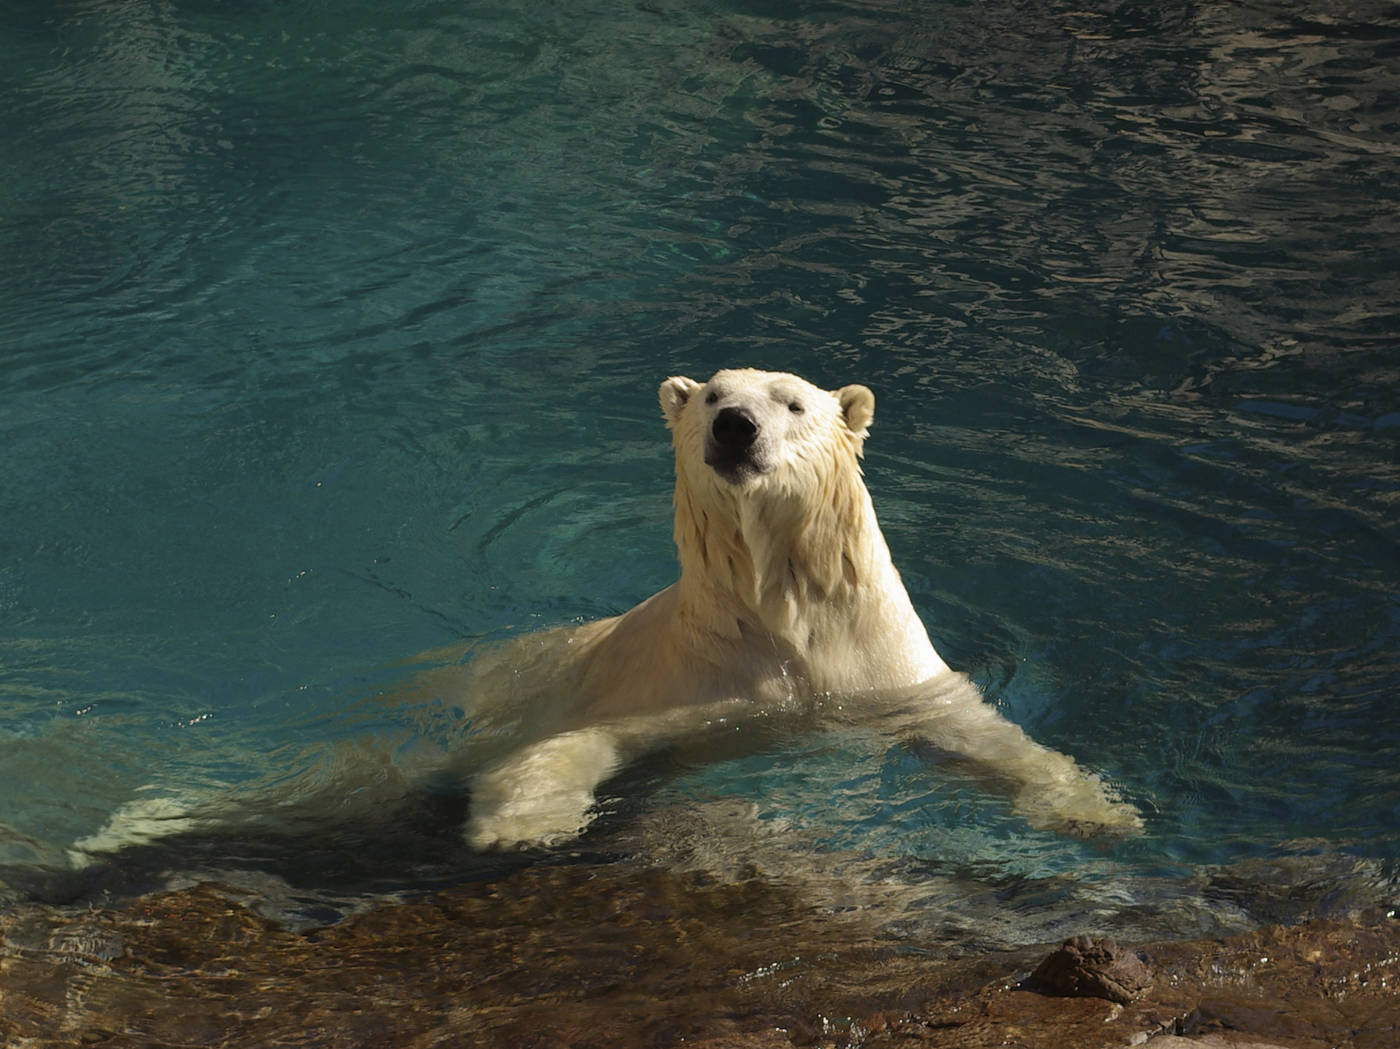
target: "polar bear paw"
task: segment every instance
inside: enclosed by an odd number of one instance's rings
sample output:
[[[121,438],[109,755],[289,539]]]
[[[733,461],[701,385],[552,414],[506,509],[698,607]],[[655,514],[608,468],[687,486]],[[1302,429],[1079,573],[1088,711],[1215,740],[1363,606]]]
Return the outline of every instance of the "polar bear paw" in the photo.
[[[1144,822],[1138,809],[1130,803],[1112,797],[1096,777],[1079,776],[1044,786],[1025,789],[1016,796],[1013,806],[1035,829],[1051,831],[1078,838],[1135,836],[1144,830]]]
[[[593,819],[594,789],[620,766],[621,760],[615,739],[603,729],[589,728],[550,737],[513,754],[476,777],[472,784],[472,813],[465,832],[468,843],[478,849],[555,845],[578,837]]]

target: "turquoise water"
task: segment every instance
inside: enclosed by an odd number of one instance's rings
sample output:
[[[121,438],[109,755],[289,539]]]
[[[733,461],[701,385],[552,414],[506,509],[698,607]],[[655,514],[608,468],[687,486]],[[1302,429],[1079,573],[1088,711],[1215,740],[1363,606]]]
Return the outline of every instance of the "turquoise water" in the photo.
[[[878,395],[866,471],[892,550],[940,651],[1036,737],[1107,775],[1149,815],[1142,840],[1099,847],[1030,832],[994,797],[898,747],[858,735],[792,739],[701,767],[650,766],[623,778],[606,801],[619,824],[676,803],[742,797],[819,853],[884,857],[980,879],[1075,877],[1147,898],[1191,895],[1202,870],[1292,855],[1356,866],[1378,894],[1392,893],[1400,845],[1400,526],[1400,19],[1388,4],[1283,5],[823,4],[122,3],[11,4],[0,137],[0,859],[13,885],[64,866],[67,846],[144,790],[323,778],[345,744],[389,755],[432,742],[443,714],[363,703],[405,675],[398,662],[440,644],[622,611],[672,580],[669,448],[655,400],[660,379],[737,364],[796,371],[829,387],[859,380]],[[461,800],[437,789],[406,840],[332,830],[318,846],[326,870],[372,855],[375,883],[427,884],[482,863],[454,842]],[[230,838],[217,861],[235,866],[256,848]]]

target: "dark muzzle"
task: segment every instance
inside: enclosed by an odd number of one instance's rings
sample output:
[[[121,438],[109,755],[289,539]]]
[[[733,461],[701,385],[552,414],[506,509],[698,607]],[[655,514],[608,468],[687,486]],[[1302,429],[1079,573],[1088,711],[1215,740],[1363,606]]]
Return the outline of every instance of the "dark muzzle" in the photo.
[[[718,413],[712,425],[712,437],[718,447],[732,453],[744,451],[753,444],[758,434],[758,427],[752,416],[742,409],[727,406]]]

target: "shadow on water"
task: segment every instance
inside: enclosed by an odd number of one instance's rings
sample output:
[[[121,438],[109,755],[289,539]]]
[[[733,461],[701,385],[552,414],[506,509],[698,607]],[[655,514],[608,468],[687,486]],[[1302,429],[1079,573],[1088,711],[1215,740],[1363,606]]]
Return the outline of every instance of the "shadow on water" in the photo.
[[[79,905],[130,898],[175,884],[208,880],[249,886],[249,901],[260,912],[295,925],[339,920],[360,901],[409,891],[424,892],[455,882],[502,877],[540,857],[474,854],[462,840],[461,829],[466,817],[468,799],[420,789],[382,807],[378,817],[335,819],[323,813],[269,812],[263,818],[235,821],[201,820],[202,825],[109,853],[90,853],[76,870],[33,870],[21,868],[0,869],[0,878],[14,894],[53,904]]]

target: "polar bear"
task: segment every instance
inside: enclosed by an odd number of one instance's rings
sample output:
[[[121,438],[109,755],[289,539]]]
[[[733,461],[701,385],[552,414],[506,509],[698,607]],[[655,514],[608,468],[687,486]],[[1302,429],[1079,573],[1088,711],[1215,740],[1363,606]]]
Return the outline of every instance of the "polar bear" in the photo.
[[[1014,804],[1032,824],[1082,833],[1136,830],[1141,822],[1132,806],[1110,798],[1100,781],[1062,754],[1043,747],[987,704],[967,676],[951,671],[934,649],[890,557],[859,464],[874,412],[874,394],[862,384],[827,392],[795,375],[746,369],[719,370],[706,382],[675,376],[662,382],[658,396],[675,452],[674,538],[680,563],[680,579],[624,614],[549,633],[530,642],[534,655],[525,661],[518,650],[477,662],[471,692],[512,696],[542,709],[531,739],[487,764],[472,780],[468,840],[479,848],[555,843],[575,836],[588,824],[596,787],[630,759],[674,736],[780,709],[817,704],[833,718],[869,720],[900,734],[922,737],[1010,788]]]
[[[342,771],[329,792],[342,812],[352,801],[371,808],[377,791],[426,776],[468,779],[471,802],[465,838],[478,849],[557,844],[580,835],[594,816],[596,788],[628,762],[658,747],[723,726],[741,732],[760,718],[788,711],[821,723],[862,724],[899,736],[920,738],[1008,789],[1014,806],[1035,826],[1078,833],[1131,832],[1141,827],[1138,813],[1064,755],[1038,744],[987,704],[967,676],[950,670],[935,650],[892,562],[859,466],[874,411],[874,394],[862,384],[828,392],[792,374],[733,368],[703,382],[676,376],[662,382],[658,395],[675,454],[674,537],[681,569],[678,581],[619,616],[538,633],[463,657],[460,648],[424,654],[439,666],[418,674],[406,692],[445,700],[467,712],[459,751],[416,769],[374,767],[351,778]],[[96,854],[225,821],[237,804],[151,797],[127,803],[100,832],[74,844],[73,863],[82,866]],[[338,771],[370,765],[353,755],[332,762]]]

